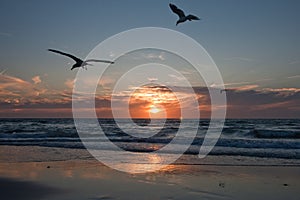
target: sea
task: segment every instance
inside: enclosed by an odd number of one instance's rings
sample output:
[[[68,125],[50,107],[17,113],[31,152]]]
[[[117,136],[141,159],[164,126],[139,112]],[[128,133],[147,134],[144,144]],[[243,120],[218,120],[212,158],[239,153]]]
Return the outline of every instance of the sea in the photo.
[[[126,119],[120,119],[117,124],[114,119],[98,119],[99,125],[105,134],[99,137],[96,129],[92,126],[87,126],[86,134],[80,138],[73,119],[60,118],[52,119],[21,119],[11,118],[9,119],[0,119],[0,149],[2,145],[29,146],[38,146],[54,148],[77,149],[85,149],[87,144],[93,144],[96,148],[98,142],[103,141],[103,137],[107,137],[111,143],[126,151],[137,152],[154,152],[167,145],[174,139],[179,129],[181,121],[180,119],[155,120],[143,119],[135,119],[134,122],[137,126],[145,127],[144,131],[151,131],[157,133],[149,137],[139,137],[135,126],[132,126],[132,120]],[[300,119],[226,119],[221,134],[212,150],[210,151],[209,156],[217,156],[222,157],[227,156],[239,158],[261,158],[285,161],[290,164],[300,164]],[[190,146],[184,153],[184,155],[197,155],[202,144],[210,124],[210,120],[206,119],[197,120],[198,129],[196,136],[192,138]],[[181,127],[181,131],[188,136],[190,131],[196,127],[189,127],[189,123],[185,123],[185,127]],[[195,126],[194,120],[190,119],[190,126]],[[85,123],[89,124],[89,119],[85,119]],[[173,151],[167,153],[176,153],[176,147]],[[176,146],[181,146],[180,141]],[[119,127],[121,122],[122,128]]]

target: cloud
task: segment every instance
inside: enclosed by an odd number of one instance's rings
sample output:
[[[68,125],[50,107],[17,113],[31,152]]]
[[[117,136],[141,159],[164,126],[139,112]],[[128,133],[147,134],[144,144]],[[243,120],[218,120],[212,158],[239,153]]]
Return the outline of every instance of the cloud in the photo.
[[[261,90],[264,92],[271,92],[276,95],[279,96],[283,96],[285,97],[293,95],[296,93],[299,93],[300,92],[300,88],[265,88]]]
[[[259,87],[258,85],[253,84],[251,85],[247,85],[234,88],[230,88],[237,91],[239,91],[252,90]]]
[[[287,64],[292,65],[299,64],[300,62],[299,60],[293,60],[295,61],[291,61]]]
[[[54,102],[60,102],[66,98],[62,96],[64,91],[56,90],[50,90],[40,85],[41,81],[39,75],[32,78],[33,83],[24,80],[20,78],[2,74],[0,77],[0,102],[5,102],[13,106],[17,106],[31,104],[36,104]]]
[[[233,88],[226,91],[227,99],[227,117],[232,118],[287,118],[300,117],[300,88],[259,88],[258,85],[246,85],[239,87]],[[163,86],[155,86],[150,86],[140,89],[138,93],[134,95],[134,99],[131,99],[132,103],[136,102],[139,109],[145,109],[142,105],[146,106],[150,103],[164,103],[165,99],[169,99],[166,105],[173,105],[178,100],[172,96],[172,88],[169,89]],[[217,105],[213,108],[211,108],[210,96],[208,88],[204,87],[192,87],[197,97],[202,117],[209,118],[212,110],[223,109],[222,105]],[[184,87],[175,87],[181,100],[181,107],[188,108],[191,99],[194,96],[188,88]],[[118,97],[114,100],[120,101],[120,108],[125,105],[128,102],[122,101],[130,96],[130,92],[125,92],[116,96]],[[211,91],[220,90],[217,88],[210,88]]]
[[[291,101],[282,101],[284,102],[269,103],[258,105],[253,108],[255,110],[266,110],[278,108],[286,107],[290,105],[291,103]]]
[[[46,88],[46,84],[37,84],[40,82],[39,77],[33,77],[31,81],[27,81],[20,78],[7,75],[0,74],[0,117],[72,117],[72,92],[71,87],[74,80],[66,80],[65,84],[68,88],[59,90]],[[105,97],[99,97],[97,95],[95,100],[96,106],[96,110],[106,110],[110,108],[110,101]],[[84,107],[90,100],[90,94],[75,94],[81,102]],[[105,116],[112,116],[108,114]]]
[[[296,92],[300,92],[300,88],[268,88],[264,89],[264,90],[276,92],[290,92],[295,93]]]
[[[0,73],[0,75],[4,75],[7,70],[6,68],[4,71],[3,69]]]
[[[145,59],[153,61],[157,60],[164,61],[166,59],[165,56],[165,52],[163,51],[159,52],[148,52],[146,53],[142,52],[137,55],[132,56],[132,59],[137,60],[141,60]]]
[[[227,83],[223,85],[225,86],[238,85],[250,84],[252,82],[234,82],[232,83]],[[216,86],[218,85],[213,85]],[[220,86],[220,85],[219,84],[219,86]],[[212,85],[212,87],[213,87],[213,86]]]
[[[152,77],[151,77],[146,78],[149,80],[147,81],[154,82],[158,80],[158,78]]]
[[[74,80],[69,79],[65,81],[66,89],[57,90],[48,88],[43,84],[38,84],[39,79],[35,78],[31,81],[27,81],[20,78],[2,74],[0,74],[0,117],[54,117],[59,116],[72,117],[72,89]],[[227,118],[300,118],[300,88],[261,88],[256,85],[246,85],[232,88],[226,91],[227,101]],[[144,114],[151,105],[156,104],[162,105],[168,110],[169,116],[179,116],[179,112],[180,106],[187,109],[191,106],[191,101],[196,95],[199,105],[200,112],[202,117],[209,118],[211,110],[221,109],[218,104],[214,109],[210,105],[210,96],[208,88],[200,86],[191,88],[176,86],[169,88],[164,86],[154,85],[150,85],[139,88],[133,87],[125,91],[115,94],[113,99],[117,104],[117,109],[121,112],[128,108],[128,98],[131,102],[131,107],[135,117],[142,117],[148,116]],[[112,117],[111,106],[112,97],[109,95],[102,95],[98,92],[95,99],[96,110],[100,117]],[[78,101],[82,102],[82,112],[86,112],[88,103],[91,103],[90,94],[81,93],[75,95]],[[209,88],[211,90],[219,93],[219,88]],[[175,88],[177,92],[177,98],[174,94]],[[176,99],[179,98],[181,102]]]
[[[251,90],[259,87],[259,85],[255,84],[248,84],[250,85],[245,85],[237,87],[227,87],[226,90],[227,91],[240,91]],[[248,82],[242,82],[240,83],[234,83],[224,84],[224,86],[227,85],[227,86],[231,85],[238,85],[246,83],[250,83]],[[216,88],[221,87],[221,85],[211,84],[210,86],[211,88],[215,88],[218,89]]]
[[[186,80],[186,78],[182,76],[180,76],[173,74],[168,74],[168,76],[175,79],[179,81]]]
[[[41,79],[40,76],[34,76],[32,79],[32,80],[34,84],[38,84],[41,83]]]
[[[13,35],[11,33],[5,32],[0,32],[0,36],[11,37]]]
[[[223,60],[232,61],[239,61],[248,62],[252,62],[256,60],[250,58],[244,57],[229,57],[231,58],[226,58]]]
[[[24,91],[28,92],[28,90],[33,90],[33,88],[31,88],[31,83],[30,83],[19,78],[3,74],[1,74],[0,77],[0,90],[2,94],[6,92],[9,93],[19,93]]]
[[[101,78],[99,82],[99,86],[100,85],[104,87],[110,87],[112,85],[117,81],[109,77],[105,76]]]
[[[67,88],[73,89],[74,84],[75,80],[76,79],[71,80],[73,79],[67,79],[64,84],[68,87]]]
[[[233,90],[234,91],[227,92],[228,110],[228,117],[233,118],[237,118],[241,117],[248,118],[300,118],[300,112],[295,108],[299,108],[300,102],[300,88],[277,88],[273,89],[267,88],[262,89],[256,88],[252,90],[237,91]]]
[[[166,60],[165,59],[165,53],[163,52],[158,53],[160,54],[156,53],[150,53],[144,54],[143,52],[142,57],[143,57],[147,59],[151,59],[150,60],[154,59],[158,59],[162,61]]]
[[[286,77],[289,79],[300,78],[300,75],[295,75],[293,76]]]

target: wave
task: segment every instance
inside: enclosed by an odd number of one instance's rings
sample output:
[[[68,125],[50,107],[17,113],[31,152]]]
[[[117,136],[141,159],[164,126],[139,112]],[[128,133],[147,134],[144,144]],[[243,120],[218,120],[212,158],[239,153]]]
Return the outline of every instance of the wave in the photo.
[[[153,152],[169,144],[176,135],[178,130],[179,120],[168,120],[163,129],[159,130],[157,134],[149,138],[139,138],[131,136],[120,129],[112,119],[99,119],[100,124],[106,135],[100,137],[91,126],[86,128],[88,133],[83,136],[79,137],[72,119],[0,119],[0,145],[21,145],[23,146],[32,145],[52,147],[75,148],[85,148],[82,142],[83,141],[95,148],[99,148],[99,144],[104,144],[102,148],[107,148],[105,136],[114,144],[125,150],[136,152]],[[216,145],[210,154],[215,155],[247,156],[300,159],[300,120],[227,120],[221,135]],[[200,120],[198,132],[186,154],[198,154],[199,149],[203,142],[209,124],[209,120]],[[180,145],[184,145],[189,139],[184,137],[175,144],[180,150]],[[128,131],[134,133],[135,129],[131,127],[126,119],[121,122],[126,125]],[[135,122],[143,126],[147,125],[148,121],[138,120]],[[187,136],[192,127],[187,126],[183,128]],[[171,153],[176,153],[178,149],[174,148]],[[157,125],[159,128],[159,120],[158,120]],[[87,118],[86,123],[90,123]]]
[[[273,139],[271,138],[284,139],[300,139],[300,131],[293,131],[275,130],[253,130],[253,131],[249,133],[252,134],[257,138],[266,138]]]
[[[300,159],[300,149],[285,149],[263,148],[243,148],[215,146],[209,155],[226,156],[239,156],[256,157],[275,158],[296,159]],[[31,146],[38,146],[53,147],[66,148],[85,149],[85,147],[81,141],[69,141],[67,140],[63,142],[61,141],[51,141],[15,141],[6,143],[2,141],[1,145]],[[147,143],[128,143],[118,142],[114,144],[126,151],[136,152],[137,153],[154,152],[159,149],[162,148],[162,144],[155,144],[155,145]],[[85,141],[90,142],[89,146],[91,149],[104,150],[112,150],[107,146],[102,144],[100,145],[92,141]],[[199,152],[199,146],[193,145],[183,154],[192,155],[197,155]],[[164,151],[160,153],[169,153],[174,154],[179,153],[176,148],[168,151]]]

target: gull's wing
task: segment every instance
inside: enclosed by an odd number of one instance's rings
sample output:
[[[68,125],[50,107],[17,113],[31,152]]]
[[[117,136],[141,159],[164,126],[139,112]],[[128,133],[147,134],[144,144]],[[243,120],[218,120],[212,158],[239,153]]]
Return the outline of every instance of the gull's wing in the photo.
[[[173,12],[179,16],[179,18],[181,18],[185,17],[185,15],[183,11],[173,4],[169,4],[169,6]]]
[[[100,62],[113,64],[115,63],[113,61],[103,60],[91,59],[89,59],[84,62]]]
[[[48,49],[48,51],[49,51],[63,55],[71,58],[77,62],[84,62],[82,60],[70,54],[66,53],[56,50],[52,49]]]
[[[186,17],[189,21],[194,20],[199,20],[201,19],[194,15],[189,15]]]

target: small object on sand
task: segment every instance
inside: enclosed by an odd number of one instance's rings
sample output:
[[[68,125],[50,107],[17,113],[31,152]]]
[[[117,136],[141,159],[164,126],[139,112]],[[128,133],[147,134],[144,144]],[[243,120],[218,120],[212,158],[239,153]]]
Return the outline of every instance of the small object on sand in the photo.
[[[225,182],[221,182],[219,183],[219,187],[220,187],[224,188],[225,186]]]
[[[50,168],[50,166],[47,166],[47,168]]]
[[[286,183],[284,183],[283,186],[288,187],[286,186],[290,186]]]

